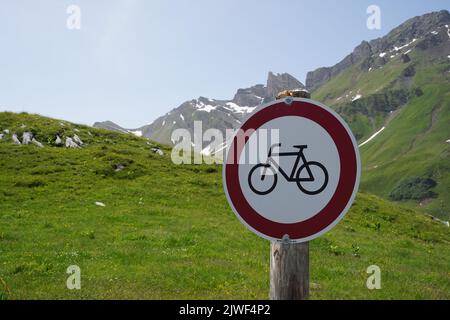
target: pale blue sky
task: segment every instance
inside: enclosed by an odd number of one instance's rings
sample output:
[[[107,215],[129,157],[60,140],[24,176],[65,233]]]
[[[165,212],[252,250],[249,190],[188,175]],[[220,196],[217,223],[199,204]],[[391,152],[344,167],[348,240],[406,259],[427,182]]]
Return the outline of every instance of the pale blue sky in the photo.
[[[303,82],[307,72],[316,68],[335,64],[363,40],[369,40],[383,35],[408,18],[428,12],[450,8],[449,0],[424,1],[420,0],[374,1],[358,0],[331,1],[219,0],[120,0],[1,0],[0,5],[0,110],[27,111],[86,124],[109,119],[131,129],[146,124],[187,100],[201,96],[219,99],[232,98],[237,88],[265,82],[268,71],[289,72]],[[382,30],[368,30],[366,26],[367,8],[371,3],[381,7]],[[73,3],[81,8],[81,30],[66,29],[67,7]]]

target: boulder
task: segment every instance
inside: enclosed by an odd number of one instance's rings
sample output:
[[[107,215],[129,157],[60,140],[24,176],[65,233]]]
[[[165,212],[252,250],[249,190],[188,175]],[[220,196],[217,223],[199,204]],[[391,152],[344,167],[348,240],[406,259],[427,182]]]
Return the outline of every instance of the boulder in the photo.
[[[42,143],[38,141],[34,138],[33,137],[31,142],[35,145],[41,148],[42,148],[44,147]]]
[[[407,63],[411,61],[411,59],[408,54],[402,54],[401,57],[403,63]]]
[[[104,203],[100,202],[95,202],[95,205],[98,206],[102,207],[106,207],[106,205]]]
[[[31,132],[24,132],[22,138],[22,144],[27,145],[31,143],[33,136]]]
[[[68,137],[67,139],[66,137],[66,142],[65,144],[66,148],[79,148],[79,145],[75,142],[74,141],[72,138]]]
[[[14,144],[20,145],[21,143],[16,134],[13,134],[12,136],[12,140]]]
[[[2,131],[6,134],[9,134],[10,132],[10,130],[8,129],[6,129]]]
[[[59,146],[63,144],[61,139],[58,135],[56,136],[55,145],[58,146]]]
[[[0,134],[0,140],[2,140],[4,135],[5,134]]]
[[[124,168],[125,170],[125,166],[121,164],[117,164],[113,165],[114,169],[115,172],[119,172],[123,170]]]
[[[82,146],[84,144],[82,140],[80,139],[78,135],[74,134],[73,138],[73,142],[74,141],[80,146]]]
[[[151,150],[155,153],[161,156],[164,156],[164,153],[161,149],[157,148],[152,148]]]

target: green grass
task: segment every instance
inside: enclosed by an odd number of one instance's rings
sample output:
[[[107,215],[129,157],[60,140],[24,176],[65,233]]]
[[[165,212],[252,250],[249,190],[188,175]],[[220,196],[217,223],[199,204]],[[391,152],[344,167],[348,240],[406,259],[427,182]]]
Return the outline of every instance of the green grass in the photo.
[[[357,140],[362,141],[366,140],[386,122],[390,115],[389,111],[397,109],[399,106],[396,96],[407,93],[411,89],[409,85],[405,89],[405,84],[398,80],[404,71],[410,64],[401,63],[400,56],[397,56],[381,67],[374,68],[370,71],[366,71],[361,67],[361,63],[353,65],[341,72],[317,89],[312,95],[313,99],[323,102],[333,107],[349,124]],[[360,99],[354,102],[351,100],[357,95],[361,95]]]
[[[55,131],[67,136],[76,130],[87,146],[82,149],[71,150],[48,146],[42,149],[32,146],[13,146],[9,134],[0,143],[0,299],[179,299],[267,299],[269,286],[269,242],[254,235],[241,224],[229,208],[222,189],[220,165],[174,165],[170,160],[170,150],[161,145],[166,155],[162,157],[151,152],[147,140],[127,135],[65,123],[64,130],[57,120],[26,114],[0,113],[0,129],[21,130],[21,124],[34,128],[41,142],[52,141]],[[311,242],[312,299],[450,299],[449,251],[449,228],[411,209],[396,205],[369,194],[359,194],[350,212],[336,228],[324,236]],[[373,264],[379,265],[382,273],[382,289],[371,291],[366,288],[366,268]],[[77,264],[81,269],[81,290],[70,291],[66,287],[66,268]],[[119,173],[114,170],[116,164],[126,165]],[[106,207],[95,206],[96,200],[105,203]]]
[[[375,139],[361,148],[362,157],[365,173],[362,180],[362,186],[364,190],[387,197],[398,184],[412,178],[432,178],[438,182],[437,187],[432,189],[438,196],[432,199],[423,199],[423,201],[416,201],[415,205],[421,202],[424,210],[445,219],[450,219],[450,145],[444,141],[450,139],[450,95],[448,79],[442,77],[443,66],[421,69],[415,82],[424,92],[423,96],[413,98],[387,126],[385,130]]]
[[[381,68],[372,70],[369,72],[361,70],[361,64],[356,64],[348,68],[317,89],[313,94],[313,98],[330,105],[337,105],[351,102],[353,96],[355,96],[358,92],[365,97],[381,91],[398,78],[406,67],[406,65],[402,64],[399,57],[397,57]],[[350,96],[346,97],[347,93]],[[338,101],[337,99],[341,97]]]
[[[362,69],[360,64],[353,65],[333,78],[313,92],[313,98],[324,102],[332,106],[346,119],[359,142],[364,141],[382,127],[386,126],[385,130],[373,140],[360,148],[363,167],[361,190],[378,195],[386,199],[397,199],[391,196],[408,181],[420,179],[432,179],[437,182],[437,186],[422,194],[433,194],[433,197],[424,197],[420,199],[406,199],[401,203],[446,220],[450,220],[450,144],[446,143],[450,136],[450,62],[442,52],[447,52],[443,43],[441,47],[424,51],[416,47],[409,53],[412,62],[403,63],[399,55],[391,59],[382,67],[369,72]],[[413,66],[416,73],[411,77],[403,77],[404,71]],[[355,102],[350,101],[358,92],[363,97]],[[408,101],[402,105],[399,101],[403,102],[406,96]],[[383,95],[387,95],[386,101]]]

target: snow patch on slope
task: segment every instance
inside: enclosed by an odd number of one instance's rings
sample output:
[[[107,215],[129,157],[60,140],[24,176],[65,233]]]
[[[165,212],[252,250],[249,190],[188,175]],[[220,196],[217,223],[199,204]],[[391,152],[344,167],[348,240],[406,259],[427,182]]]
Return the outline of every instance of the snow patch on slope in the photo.
[[[358,94],[352,98],[352,102],[353,102],[360,99],[362,96],[361,94]]]
[[[415,42],[416,41],[418,40],[415,37],[413,40],[408,43],[407,43],[404,45],[399,47],[395,46],[394,47],[393,51],[392,49],[391,52],[394,51],[399,51],[409,46]]]
[[[229,102],[225,104],[227,105],[229,110],[234,112],[235,113],[249,113],[253,112],[256,108],[257,107],[240,106],[232,102]]]
[[[366,144],[372,140],[378,135],[386,128],[384,127],[383,126],[380,130],[375,133],[365,141],[358,146],[361,147]]]
[[[197,100],[195,106],[194,104],[194,108],[198,109],[196,111],[210,112],[216,109],[217,107],[212,105],[206,104],[201,101],[199,101]]]
[[[130,131],[130,133],[131,133],[138,137],[142,137],[143,135],[142,131],[141,130],[137,130],[135,131]]]

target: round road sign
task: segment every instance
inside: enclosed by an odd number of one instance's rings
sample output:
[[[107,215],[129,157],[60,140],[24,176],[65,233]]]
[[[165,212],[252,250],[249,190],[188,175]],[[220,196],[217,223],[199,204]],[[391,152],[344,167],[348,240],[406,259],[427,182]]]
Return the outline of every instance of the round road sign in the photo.
[[[293,242],[303,242],[311,240],[332,229],[343,217],[351,206],[358,190],[360,175],[360,161],[357,143],[348,126],[336,112],[322,104],[308,99],[288,97],[268,104],[250,116],[236,133],[228,147],[223,169],[223,185],[231,208],[244,225],[260,236],[273,241],[287,240]]]

